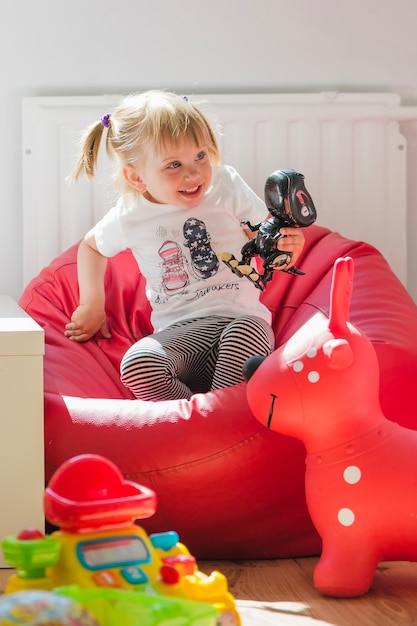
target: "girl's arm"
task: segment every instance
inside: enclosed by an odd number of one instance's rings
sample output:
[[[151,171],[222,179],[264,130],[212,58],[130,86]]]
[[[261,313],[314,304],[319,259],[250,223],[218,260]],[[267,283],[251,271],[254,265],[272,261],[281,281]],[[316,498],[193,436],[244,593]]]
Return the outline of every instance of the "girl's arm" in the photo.
[[[97,249],[94,235],[91,230],[80,244],[77,257],[79,290],[79,305],[72,314],[71,322],[66,325],[64,333],[68,338],[80,342],[85,342],[100,331],[103,336],[107,338],[111,336],[106,319],[105,304],[104,276],[108,260]]]

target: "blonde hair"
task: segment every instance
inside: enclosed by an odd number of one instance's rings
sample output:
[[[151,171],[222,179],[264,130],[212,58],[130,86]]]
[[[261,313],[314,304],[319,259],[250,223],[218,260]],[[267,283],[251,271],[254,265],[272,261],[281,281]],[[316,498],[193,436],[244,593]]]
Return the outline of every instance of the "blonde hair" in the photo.
[[[107,127],[106,150],[110,158],[116,162],[117,167],[115,173],[116,184],[122,192],[136,192],[123,177],[123,170],[127,165],[136,163],[152,150],[158,153],[169,143],[177,143],[184,137],[197,145],[204,143],[207,147],[211,162],[215,165],[220,164],[220,153],[215,133],[207,117],[197,105],[174,93],[158,90],[152,90],[142,93],[129,95],[123,99],[113,112],[104,116],[101,120],[88,127],[81,139],[81,148],[79,156],[71,176],[74,181],[83,175],[91,179],[94,175],[103,133]]]

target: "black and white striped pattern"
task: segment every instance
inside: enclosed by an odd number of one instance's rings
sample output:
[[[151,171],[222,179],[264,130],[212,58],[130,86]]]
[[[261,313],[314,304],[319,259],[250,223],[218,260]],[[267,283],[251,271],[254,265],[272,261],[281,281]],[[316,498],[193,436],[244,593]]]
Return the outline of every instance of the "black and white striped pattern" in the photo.
[[[172,325],[161,331],[140,340],[127,351],[122,360],[120,368],[122,381],[138,399],[149,400],[189,399],[193,393],[204,392],[233,385],[243,380],[242,366],[249,357],[256,355],[268,355],[274,347],[274,334],[268,323],[259,317],[249,316],[234,319],[218,316],[185,320]]]

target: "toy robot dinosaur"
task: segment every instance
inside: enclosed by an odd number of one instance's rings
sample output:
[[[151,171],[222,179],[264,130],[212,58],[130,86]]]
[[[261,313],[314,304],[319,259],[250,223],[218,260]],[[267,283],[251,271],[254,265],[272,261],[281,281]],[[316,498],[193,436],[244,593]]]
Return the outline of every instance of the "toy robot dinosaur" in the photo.
[[[272,279],[273,273],[276,269],[293,274],[305,274],[294,266],[287,268],[291,261],[291,253],[279,250],[279,240],[285,236],[280,233],[281,227],[304,227],[309,226],[316,220],[317,214],[311,197],[304,185],[304,176],[292,169],[275,170],[267,179],[265,186],[265,202],[270,215],[269,219],[254,225],[247,221],[241,223],[253,232],[257,231],[257,235],[246,243],[241,250],[241,261],[232,254],[227,252],[222,252],[217,255],[235,274],[246,277],[253,282],[255,286],[261,290],[265,289],[267,283]],[[263,273],[261,274],[251,264],[251,260],[256,254],[263,262]]]

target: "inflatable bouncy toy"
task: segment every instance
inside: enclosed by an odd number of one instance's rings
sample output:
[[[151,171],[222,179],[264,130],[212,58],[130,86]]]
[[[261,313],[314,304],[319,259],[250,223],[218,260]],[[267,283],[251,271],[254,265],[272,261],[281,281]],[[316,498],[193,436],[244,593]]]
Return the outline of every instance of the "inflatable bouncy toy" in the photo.
[[[86,454],[72,458],[61,466],[50,480],[44,494],[44,509],[47,520],[60,529],[45,537],[39,530],[28,529],[15,536],[6,537],[2,542],[4,559],[17,570],[8,580],[6,593],[30,591],[53,591],[68,595],[74,601],[78,601],[97,617],[101,626],[148,624],[164,623],[162,618],[178,618],[178,622],[202,626],[240,626],[240,618],[224,575],[214,571],[208,576],[198,569],[195,558],[180,541],[175,530],[148,535],[135,521],[154,515],[158,501],[154,491],[125,479],[113,463],[98,455]]]
[[[246,365],[247,395],[251,409],[259,421],[270,429],[300,439],[307,449],[305,485],[308,508],[314,524],[322,539],[322,553],[314,573],[314,583],[318,590],[327,595],[345,597],[361,595],[370,589],[378,561],[417,560],[417,433],[388,420],[381,410],[379,396],[380,390],[378,362],[374,348],[366,335],[348,321],[354,269],[353,260],[348,257],[336,259],[331,290],[329,319],[319,310],[284,344],[264,360],[260,358],[250,359]]]

